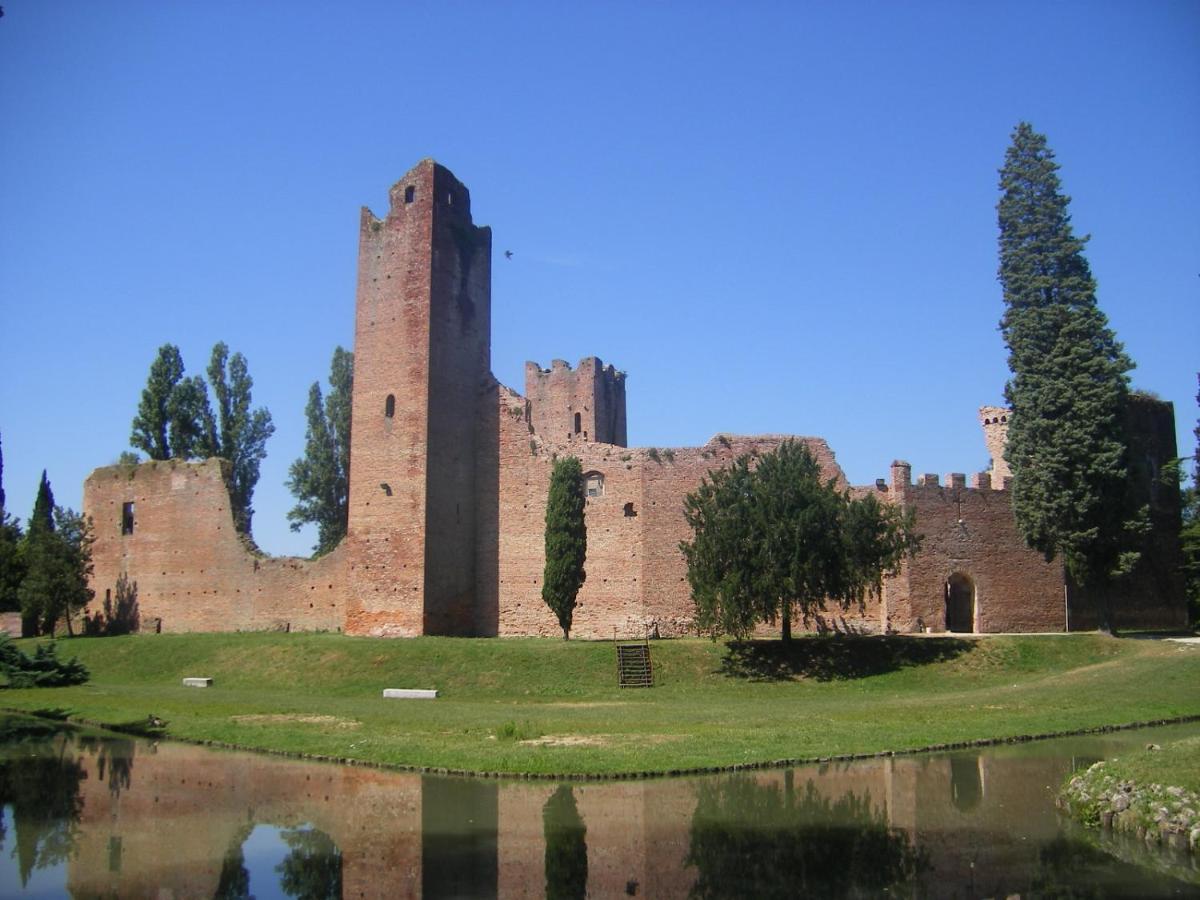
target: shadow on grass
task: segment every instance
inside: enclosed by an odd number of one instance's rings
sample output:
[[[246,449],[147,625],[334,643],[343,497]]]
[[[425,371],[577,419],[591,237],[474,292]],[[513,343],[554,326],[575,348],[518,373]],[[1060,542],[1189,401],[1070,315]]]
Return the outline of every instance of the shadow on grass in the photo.
[[[720,668],[722,675],[754,681],[782,681],[806,678],[821,681],[848,680],[883,674],[907,667],[943,662],[957,658],[974,646],[972,641],[955,638],[923,638],[893,635],[885,636],[805,636],[794,639],[790,645],[778,640],[730,642]]]

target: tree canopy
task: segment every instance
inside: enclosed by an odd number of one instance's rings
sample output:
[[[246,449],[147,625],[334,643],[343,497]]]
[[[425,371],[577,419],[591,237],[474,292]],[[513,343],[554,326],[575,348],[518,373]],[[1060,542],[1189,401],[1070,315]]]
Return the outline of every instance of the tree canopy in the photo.
[[[5,507],[5,495],[3,487],[3,455],[0,447],[0,612],[16,611],[20,608],[18,594],[19,586],[24,576],[24,565],[20,550],[23,534],[18,519],[10,515]]]
[[[1073,235],[1068,198],[1061,191],[1057,164],[1044,136],[1022,122],[1015,130],[1000,173],[999,230],[999,277],[1006,307],[1001,323],[1012,375],[1004,391],[1011,410],[1006,457],[1013,472],[1013,504],[1017,525],[1028,545],[1052,559],[1061,554],[1071,581],[1086,587],[1100,586],[1130,570],[1139,556],[1135,549],[1142,525],[1129,491],[1125,414],[1128,397],[1128,372],[1134,367],[1097,304],[1095,283],[1083,251],[1087,238]]]
[[[339,346],[335,349],[331,363],[328,395],[323,395],[320,382],[314,382],[310,389],[306,412],[307,425],[304,456],[291,464],[287,486],[298,501],[288,515],[291,530],[298,531],[305,524],[315,524],[319,533],[313,554],[318,557],[332,550],[343,538],[347,530],[350,453],[351,409],[353,386],[353,354]]]
[[[150,460],[224,458],[231,463],[228,487],[235,526],[240,533],[250,534],[253,514],[252,501],[268,439],[275,431],[267,408],[251,409],[253,384],[244,355],[236,352],[230,355],[228,345],[219,341],[213,348],[207,372],[209,382],[199,376],[185,377],[182,357],[176,345],[162,345],[154,361],[132,426],[131,445],[147,453]],[[217,401],[215,416],[210,402],[209,383]],[[122,462],[136,462],[136,455],[122,454]]]
[[[253,381],[249,374],[245,357],[236,351],[231,357],[225,342],[219,342],[214,346],[207,373],[216,401],[216,423],[209,414],[210,436],[208,440],[214,454],[231,462],[229,491],[235,524],[239,532],[249,534],[251,530],[253,493],[259,477],[261,461],[266,457],[265,443],[275,431],[271,416],[266,408],[251,409]]]
[[[56,506],[47,476],[44,471],[28,530],[20,547],[20,555],[23,571],[17,594],[25,633],[53,633],[56,623],[64,617],[70,633],[72,614],[87,605],[94,594],[87,581],[92,570],[93,531],[90,520],[72,510]]]
[[[581,464],[578,458],[572,456],[555,460],[550,481],[545,520],[545,563],[542,597],[547,606],[555,613],[565,639],[569,639],[578,592],[587,577],[584,568],[587,540],[584,516],[585,498]]]
[[[756,624],[781,622],[783,639],[791,640],[791,625],[797,613],[806,621],[822,611],[830,600],[844,608],[880,591],[884,574],[897,568],[904,557],[920,545],[911,513],[878,502],[871,494],[858,501],[823,477],[819,465],[805,444],[790,440],[758,458],[746,454],[703,479],[699,488],[685,498],[685,516],[694,538],[679,545],[687,564],[699,628],[713,634],[726,633],[744,639]]]

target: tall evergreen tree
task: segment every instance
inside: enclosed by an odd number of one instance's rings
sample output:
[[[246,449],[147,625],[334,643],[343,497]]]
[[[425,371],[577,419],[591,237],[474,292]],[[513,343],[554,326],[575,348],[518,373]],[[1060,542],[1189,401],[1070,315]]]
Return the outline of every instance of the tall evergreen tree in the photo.
[[[1128,491],[1127,448],[1124,419],[1131,363],[1096,303],[1094,280],[1083,251],[1087,238],[1073,235],[1068,197],[1061,192],[1057,165],[1044,137],[1025,122],[1017,125],[1000,174],[999,229],[999,275],[1006,307],[1001,324],[1012,374],[1005,391],[1011,410],[1006,457],[1013,471],[1013,503],[1017,524],[1027,543],[1050,560],[1061,554],[1071,581],[1106,598],[1105,585],[1134,566],[1139,522]],[[1104,602],[1100,611],[1103,628],[1111,629],[1111,611]]]
[[[215,454],[230,461],[231,467],[229,491],[235,524],[240,533],[250,534],[251,529],[253,492],[259,478],[261,461],[266,457],[265,444],[274,431],[271,415],[266,408],[251,409],[253,381],[249,374],[245,357],[239,352],[230,356],[226,343],[220,342],[214,346],[207,374],[215,396],[217,417],[211,428],[208,440]]]
[[[5,507],[5,496],[3,488],[3,456],[0,448],[0,612],[16,611],[20,608],[18,596],[19,586],[24,576],[24,566],[20,550],[22,538],[22,530],[16,517],[10,516]]]
[[[578,592],[587,577],[584,568],[586,557],[586,526],[584,517],[585,497],[581,464],[578,458],[572,456],[555,460],[551,475],[545,519],[545,565],[542,592],[543,600],[555,614],[564,634],[564,641],[569,638]]]
[[[314,555],[322,555],[333,549],[345,535],[347,528],[350,451],[351,406],[353,386],[353,354],[338,346],[334,352],[331,366],[329,395],[324,397],[319,381],[311,385],[306,411],[307,420],[305,454],[291,464],[287,486],[298,501],[288,515],[291,529],[296,532],[305,524],[315,524],[319,533]]]
[[[28,530],[30,537],[37,533],[52,532],[54,528],[54,520],[53,515],[55,504],[53,493],[46,470],[43,470],[32,513],[28,522]]]
[[[47,474],[44,470],[27,532],[20,549],[23,574],[17,593],[24,634],[52,633],[58,620],[65,616],[68,632],[71,633],[71,616],[91,600],[93,593],[87,582],[92,570],[92,547],[94,536],[90,520],[72,510],[56,506]]]

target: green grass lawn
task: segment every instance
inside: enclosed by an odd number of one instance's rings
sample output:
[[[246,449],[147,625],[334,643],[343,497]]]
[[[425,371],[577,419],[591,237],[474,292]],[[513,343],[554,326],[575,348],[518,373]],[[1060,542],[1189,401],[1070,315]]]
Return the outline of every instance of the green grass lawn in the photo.
[[[735,646],[698,639],[653,642],[654,688],[622,690],[616,686],[614,649],[610,643],[535,639],[370,639],[331,634],[257,634],[155,635],[69,640],[60,647],[60,656],[78,655],[92,671],[91,682],[78,687],[3,691],[0,706],[22,711],[54,711],[112,727],[143,722],[152,714],[166,721],[166,736],[383,763],[481,771],[579,774],[660,771],[917,748],[935,744],[1062,731],[1200,714],[1200,646],[1084,635],[984,638],[799,638],[789,651],[772,642]],[[383,700],[386,687],[437,688],[441,696],[435,701]],[[211,676],[216,682],[208,689],[182,688],[183,676]]]
[[[1166,786],[1176,786],[1200,794],[1200,736],[1164,744],[1159,750],[1145,750],[1123,754],[1119,757],[1105,761],[1105,771],[1123,781],[1132,781],[1140,785],[1156,784]]]

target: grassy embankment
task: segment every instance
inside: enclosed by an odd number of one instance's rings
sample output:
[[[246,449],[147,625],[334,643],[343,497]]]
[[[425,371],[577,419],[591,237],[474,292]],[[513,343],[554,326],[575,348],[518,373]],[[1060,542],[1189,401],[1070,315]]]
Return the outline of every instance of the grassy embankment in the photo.
[[[77,654],[93,673],[89,684],[68,688],[2,691],[0,707],[65,712],[74,718],[116,726],[162,718],[169,737],[383,763],[492,772],[601,773],[661,771],[916,748],[937,744],[1071,730],[1200,714],[1200,647],[1153,641],[1118,640],[1092,635],[986,638],[798,639],[789,654],[777,642],[734,647],[702,640],[654,642],[655,688],[618,689],[612,644],[549,640],[367,639],[328,634],[144,635],[68,641],[59,651],[65,657]],[[442,692],[435,701],[383,700],[385,687],[429,687]],[[212,676],[214,688],[182,688],[183,676]]]
[[[1126,753],[1099,763],[1069,779],[1059,798],[1059,805],[1084,824],[1134,835],[1139,839],[1166,843],[1200,853],[1200,736],[1158,746],[1151,744],[1145,750]]]

